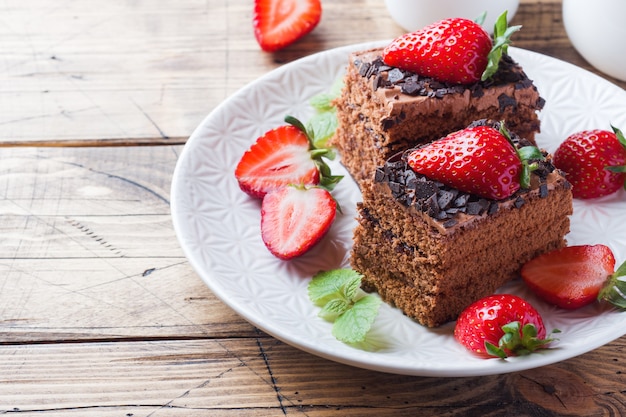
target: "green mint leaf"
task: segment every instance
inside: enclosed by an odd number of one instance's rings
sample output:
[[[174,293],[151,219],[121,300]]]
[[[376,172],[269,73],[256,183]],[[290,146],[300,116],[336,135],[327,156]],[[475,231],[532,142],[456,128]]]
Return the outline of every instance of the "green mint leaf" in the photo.
[[[325,147],[328,141],[334,134],[338,126],[338,123],[335,109],[331,108],[330,110],[316,113],[308,120],[306,129],[308,133],[312,138],[313,144],[316,148],[321,148]]]
[[[309,104],[316,110],[322,112],[328,111],[334,109],[332,102],[336,97],[331,93],[323,93],[317,95],[313,97],[309,100]]]
[[[332,299],[322,307],[321,311],[318,313],[319,317],[320,317],[328,321],[333,322],[341,315],[351,308],[351,304],[343,299]]]
[[[318,306],[323,307],[330,301],[334,299],[343,299],[346,301],[352,301],[352,299],[346,297],[346,294],[355,294],[355,288],[358,289],[360,285],[361,275],[352,269],[335,269],[337,270],[324,271],[317,274],[313,277],[308,286],[308,293],[309,297],[314,304]]]
[[[352,307],[337,318],[333,326],[332,333],[338,340],[347,343],[354,343],[363,341],[366,335],[369,331],[377,316],[381,301],[377,297],[370,295],[366,295],[355,302]]]

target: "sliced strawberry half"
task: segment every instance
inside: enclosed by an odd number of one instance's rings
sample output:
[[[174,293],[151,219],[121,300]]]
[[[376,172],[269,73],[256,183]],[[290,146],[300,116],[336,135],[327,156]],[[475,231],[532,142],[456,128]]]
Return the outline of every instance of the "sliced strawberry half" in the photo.
[[[253,197],[263,198],[267,192],[288,185],[320,185],[331,190],[343,177],[332,175],[330,168],[322,158],[332,159],[335,155],[330,148],[316,148],[301,122],[289,115],[284,119],[290,124],[278,127],[267,132],[256,140],[254,144],[242,156],[235,170],[235,175],[242,190]]]
[[[529,288],[541,298],[550,303],[565,309],[576,309],[592,303],[598,299],[604,299],[622,309],[626,307],[625,292],[626,294],[626,282],[619,280],[620,276],[626,275],[626,263],[614,272],[615,258],[610,248],[601,244],[595,245],[580,245],[566,247],[543,254],[526,263],[521,270],[522,278]]]
[[[315,185],[319,183],[319,172],[309,152],[310,145],[306,134],[296,127],[289,125],[284,125],[269,131],[257,139],[255,143],[244,153],[235,170],[235,175],[242,190],[254,197],[261,198],[270,190],[289,184]]]
[[[255,36],[262,49],[268,52],[273,52],[288,46],[313,30],[317,25],[321,18],[322,9],[320,0],[255,0],[253,23]]]
[[[328,190],[317,187],[311,188],[288,186],[269,192],[263,199],[261,210],[261,231],[263,241],[272,254],[281,259],[290,259],[302,255],[320,241],[330,228],[336,216],[337,204]]]

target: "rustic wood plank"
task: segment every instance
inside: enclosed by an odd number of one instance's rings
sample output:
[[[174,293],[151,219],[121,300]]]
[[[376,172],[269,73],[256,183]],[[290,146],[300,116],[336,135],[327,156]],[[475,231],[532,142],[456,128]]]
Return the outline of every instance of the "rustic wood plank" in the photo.
[[[218,416],[257,415],[256,410],[273,410],[268,415],[279,410],[276,389],[267,372],[267,364],[254,339],[244,340],[208,340],[167,342],[105,343],[11,346],[0,347],[0,414],[16,412],[20,415],[145,416],[185,415],[189,416],[212,415]]]
[[[256,336],[256,330],[216,298],[192,270],[178,244],[170,217],[169,201],[171,177],[180,147],[128,147],[124,148],[30,148],[0,149],[0,157],[4,163],[0,167],[0,214],[3,220],[0,224],[0,343],[22,343],[46,341],[134,338]]]
[[[105,416],[111,415],[158,416],[204,415],[219,416],[265,416],[299,414],[313,417],[332,416],[437,416],[444,415],[588,416],[619,415],[624,409],[626,375],[606,368],[606,362],[625,362],[625,338],[582,356],[582,360],[570,361],[529,371],[494,376],[463,378],[430,378],[392,375],[354,368],[308,355],[275,339],[237,339],[37,345],[0,346],[0,413],[19,409],[19,415],[60,415]]]
[[[65,145],[84,140],[92,144],[105,141],[111,144],[123,144],[127,142],[173,144],[182,143],[209,112],[238,89],[278,66],[309,54],[344,45],[395,37],[404,31],[389,18],[382,0],[351,0],[325,3],[323,18],[316,30],[301,41],[277,53],[270,54],[260,51],[252,32],[250,3],[246,0],[187,0],[182,5],[173,0],[150,4],[115,0],[103,3],[96,8],[77,0],[64,2],[63,7],[41,0],[33,0],[26,3],[10,0],[0,5],[0,35],[3,58],[0,68],[0,141],[10,146],[22,141],[40,144],[50,141]],[[513,23],[525,25],[523,31],[516,35],[515,45],[558,57],[594,71],[571,46],[563,28],[560,2],[531,0],[522,3]],[[611,80],[624,88],[626,83]]]
[[[313,35],[302,42],[276,54],[262,53],[254,39],[251,21],[251,3],[246,0],[187,0],[183,4],[175,0],[162,1],[157,4],[116,0],[99,3],[97,7],[81,1],[65,1],[62,6],[41,0],[22,2],[7,0],[0,5],[0,35],[3,58],[0,68],[0,141],[95,140],[106,138],[113,140],[156,138],[163,142],[172,139],[186,138],[207,114],[233,92],[265,73],[293,59],[340,45],[387,37],[392,23],[385,11],[383,2],[371,0],[352,0],[339,5],[327,2],[323,20]],[[372,13],[381,16],[365,31],[357,29]],[[337,30],[350,24],[350,31]]]

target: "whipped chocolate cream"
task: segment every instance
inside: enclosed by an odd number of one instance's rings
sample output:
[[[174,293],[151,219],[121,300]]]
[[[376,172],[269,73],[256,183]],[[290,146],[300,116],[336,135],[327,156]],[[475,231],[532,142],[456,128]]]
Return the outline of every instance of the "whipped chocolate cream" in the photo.
[[[480,197],[454,188],[415,172],[409,167],[406,158],[411,150],[407,150],[392,157],[381,167],[377,167],[374,179],[376,183],[386,184],[394,198],[405,207],[421,212],[437,222],[443,228],[448,229],[460,224],[466,224],[474,218],[496,213],[501,205],[511,206],[518,208],[523,206],[530,193],[541,198],[546,198],[555,181],[566,181],[550,161],[546,152],[542,151],[544,158],[531,161],[538,163],[538,168],[531,173],[531,187],[527,189],[521,189],[505,200],[492,200]],[[473,122],[470,126],[488,125],[496,129],[500,128],[500,122],[485,120]],[[511,138],[518,147],[531,145],[531,143],[511,132]]]

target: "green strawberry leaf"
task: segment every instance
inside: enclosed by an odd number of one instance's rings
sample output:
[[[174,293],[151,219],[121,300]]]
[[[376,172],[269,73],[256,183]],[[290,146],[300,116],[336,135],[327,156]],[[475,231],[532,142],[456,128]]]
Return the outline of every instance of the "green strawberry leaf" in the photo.
[[[502,55],[507,53],[510,43],[512,34],[520,30],[521,25],[508,27],[507,15],[507,11],[504,11],[497,19],[494,25],[494,36],[493,45],[488,57],[488,63],[486,68],[482,75],[481,80],[484,81],[492,77],[497,72]]]
[[[316,165],[320,173],[320,181],[319,186],[328,190],[328,191],[332,191],[337,184],[343,177],[342,175],[332,175],[332,172],[325,159],[332,160],[335,158],[336,154],[333,149],[325,147],[328,137],[321,143],[316,144],[313,138],[317,127],[311,127],[307,128],[299,119],[288,114],[284,119],[286,123],[290,124],[305,133],[309,141],[309,146],[311,157]],[[324,130],[329,128],[327,125],[326,128],[320,127],[318,128]]]
[[[626,277],[626,260],[609,278],[606,285],[601,290],[598,295],[598,299],[606,301],[610,303],[617,308],[621,310],[626,310],[626,281],[621,278]]]
[[[366,335],[369,331],[377,316],[381,300],[377,297],[371,295],[367,295],[356,301],[352,307],[337,318],[333,326],[332,333],[338,340],[347,343],[356,343],[364,340]]]
[[[531,353],[556,340],[550,336],[555,333],[560,333],[560,330],[555,329],[544,339],[538,338],[538,331],[535,325],[529,323],[521,327],[520,321],[513,321],[502,326],[503,335],[498,342],[498,346],[486,341],[485,348],[489,355],[498,357],[502,359],[507,359],[507,351],[517,356],[526,355]]]
[[[538,168],[539,164],[531,162],[534,160],[543,160],[546,158],[538,147],[534,146],[526,146],[519,148],[517,147],[511,137],[510,133],[507,128],[504,121],[500,121],[500,132],[515,150],[522,164],[522,170],[519,179],[521,187],[526,189],[530,187],[531,183],[531,173]]]
[[[615,133],[618,140],[623,147],[626,148],[626,138],[620,129],[612,125],[611,126],[611,127],[614,132]]]
[[[474,22],[482,26],[484,23],[486,19],[487,13],[487,11],[484,11],[483,13],[476,18],[475,17]]]

